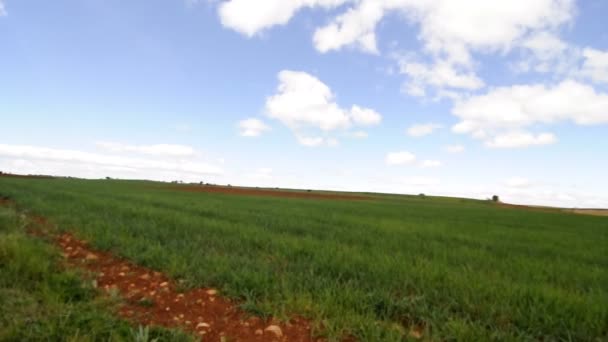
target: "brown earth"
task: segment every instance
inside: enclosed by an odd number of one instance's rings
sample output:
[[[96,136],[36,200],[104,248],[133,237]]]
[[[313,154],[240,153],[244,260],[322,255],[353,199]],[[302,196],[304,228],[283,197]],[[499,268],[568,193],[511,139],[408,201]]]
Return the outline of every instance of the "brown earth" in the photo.
[[[238,195],[267,196],[293,198],[327,199],[338,200],[368,200],[373,198],[368,196],[331,193],[307,191],[277,190],[253,188],[220,186],[200,185],[179,185],[169,187],[170,189],[179,191],[196,192],[219,193]]]
[[[221,295],[218,290],[211,288],[202,288],[186,291],[179,291],[178,283],[163,274],[114,256],[109,253],[96,250],[90,247],[87,242],[79,239],[69,233],[54,236],[50,225],[44,217],[34,216],[28,230],[30,234],[52,240],[60,248],[68,266],[80,268],[90,272],[95,286],[110,295],[118,295],[123,298],[118,311],[119,316],[135,324],[158,326],[181,329],[200,337],[203,341],[289,341],[304,342],[313,341],[322,342],[324,338],[314,338],[310,322],[305,319],[296,317],[286,322],[272,318],[264,319],[249,315],[239,308],[237,303]],[[9,199],[0,197],[0,205],[12,205]],[[351,337],[344,341],[355,341]]]
[[[45,175],[22,175],[6,173],[0,173],[0,177],[22,178],[27,178],[46,179],[51,179],[56,177]]]
[[[569,210],[564,211],[571,212],[578,214],[590,215],[599,216],[608,216],[608,209],[573,209]]]
[[[272,319],[263,320],[257,317],[250,316],[238,308],[238,304],[220,295],[216,289],[208,288],[201,288],[183,292],[178,291],[178,284],[161,273],[139,266],[110,254],[92,249],[87,243],[66,232],[55,239],[61,248],[68,264],[88,270],[95,276],[96,286],[110,294],[120,294],[124,299],[118,313],[122,317],[132,322],[144,325],[152,325],[183,329],[199,336],[206,341],[313,341],[310,323],[302,318],[295,318],[285,323]]]
[[[502,207],[515,208],[534,211],[545,212],[560,212],[561,210],[560,208],[546,207],[542,206],[524,205],[516,204],[512,204],[501,202],[497,204]]]

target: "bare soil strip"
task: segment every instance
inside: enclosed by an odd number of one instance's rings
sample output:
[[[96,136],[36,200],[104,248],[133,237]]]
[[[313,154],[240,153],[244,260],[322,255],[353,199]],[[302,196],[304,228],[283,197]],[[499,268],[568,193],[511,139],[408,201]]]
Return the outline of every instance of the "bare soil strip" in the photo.
[[[84,241],[78,239],[68,232],[57,236],[50,234],[46,220],[41,217],[33,217],[34,226],[29,229],[32,234],[49,238],[59,246],[68,266],[81,268],[91,272],[96,286],[110,295],[120,295],[123,299],[117,314],[135,324],[161,326],[171,328],[179,328],[201,337],[202,341],[228,341],[325,341],[321,338],[312,338],[311,324],[306,320],[301,318],[294,318],[287,322],[281,322],[272,318],[264,320],[247,314],[240,309],[236,303],[220,295],[216,289],[208,288],[201,288],[183,292],[178,291],[178,284],[163,274],[114,256],[109,253],[93,249]],[[9,201],[1,198],[0,205],[8,205]]]
[[[367,200],[374,199],[371,197],[352,194],[353,195],[346,194],[328,193],[301,191],[279,190],[263,189],[239,187],[216,186],[204,185],[197,186],[195,185],[184,185],[180,186],[171,186],[169,189],[180,191],[195,192],[220,193],[238,195],[267,196],[291,198],[327,199],[334,200]]]
[[[564,210],[568,212],[573,212],[573,213],[586,215],[603,216],[608,216],[608,209],[573,209],[569,210]]]

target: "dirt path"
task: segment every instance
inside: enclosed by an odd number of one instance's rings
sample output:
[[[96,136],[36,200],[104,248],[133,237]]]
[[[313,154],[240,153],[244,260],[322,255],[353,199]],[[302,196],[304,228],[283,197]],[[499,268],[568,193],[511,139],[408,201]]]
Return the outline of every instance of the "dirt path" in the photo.
[[[323,341],[323,339],[313,339],[309,321],[299,318],[295,318],[286,323],[271,318],[266,320],[251,316],[239,309],[238,304],[224,297],[216,289],[203,288],[182,292],[178,291],[176,282],[160,273],[90,247],[85,241],[80,240],[67,232],[56,237],[49,232],[49,225],[45,219],[40,217],[32,217],[34,223],[29,229],[32,234],[49,238],[61,248],[63,256],[69,266],[81,268],[91,272],[96,282],[96,286],[110,295],[120,295],[123,299],[118,312],[121,317],[136,324],[161,326],[171,328],[179,328],[201,337],[201,340],[222,342],[227,341]],[[5,205],[9,202],[2,199],[0,203]]]
[[[353,194],[342,194],[326,192],[310,191],[282,190],[278,190],[255,188],[219,186],[205,185],[177,185],[164,188],[178,191],[197,192],[220,193],[238,195],[266,196],[292,198],[340,200],[368,200],[373,199],[372,197]]]
[[[570,212],[572,212],[578,214],[588,215],[601,216],[608,216],[608,209],[573,209],[569,210],[567,209],[563,211]]]

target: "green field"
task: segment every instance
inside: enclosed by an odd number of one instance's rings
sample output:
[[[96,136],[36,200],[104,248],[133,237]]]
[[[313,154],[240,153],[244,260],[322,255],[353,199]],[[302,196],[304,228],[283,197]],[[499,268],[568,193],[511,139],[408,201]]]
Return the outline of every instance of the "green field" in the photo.
[[[22,211],[47,217],[61,229],[71,231],[95,246],[164,272],[192,287],[211,286],[219,288],[226,295],[240,299],[243,308],[257,315],[272,315],[283,318],[298,314],[311,319],[320,327],[316,332],[331,339],[352,335],[363,341],[403,341],[413,327],[424,327],[424,337],[430,340],[467,341],[487,340],[608,341],[608,218],[501,207],[491,202],[449,198],[373,195],[367,200],[305,199],[184,192],[160,183],[134,181],[58,179],[25,179],[0,177],[0,195],[10,197]]]
[[[138,342],[161,341],[194,341],[191,337],[181,332],[151,327],[132,327],[125,321],[116,318],[111,314],[119,303],[119,298],[99,298],[91,282],[87,282],[85,276],[77,271],[64,269],[61,265],[59,251],[43,241],[25,234],[25,228],[28,224],[28,220],[10,208],[0,207],[0,341],[22,342],[33,341],[71,341],[75,342],[98,341],[134,341]]]

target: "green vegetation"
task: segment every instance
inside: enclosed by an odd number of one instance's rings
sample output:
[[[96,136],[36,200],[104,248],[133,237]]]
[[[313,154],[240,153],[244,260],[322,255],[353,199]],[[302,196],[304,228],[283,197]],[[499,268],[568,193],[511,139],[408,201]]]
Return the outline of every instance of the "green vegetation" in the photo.
[[[59,252],[43,241],[26,235],[24,230],[26,221],[9,208],[0,207],[0,341],[136,341],[140,342],[155,341],[190,341],[183,333],[156,328],[152,329],[140,327],[134,330],[125,322],[113,317],[111,311],[116,303],[98,298],[97,294],[91,283],[83,280],[85,278],[72,271],[61,269],[60,264]]]
[[[373,195],[374,199],[357,201],[244,196],[177,191],[160,183],[110,180],[90,181],[71,179],[32,179],[0,178],[0,195],[9,196],[22,208],[49,218],[62,229],[68,229],[100,248],[131,259],[143,265],[163,271],[193,287],[214,285],[230,296],[240,298],[245,309],[257,314],[283,317],[298,314],[311,318],[324,328],[317,331],[332,338],[352,334],[364,341],[399,341],[407,339],[410,328],[424,328],[424,336],[437,340],[475,341],[480,340],[565,340],[595,341],[608,339],[608,219],[550,211],[536,211],[504,207],[492,202],[436,197]]]

